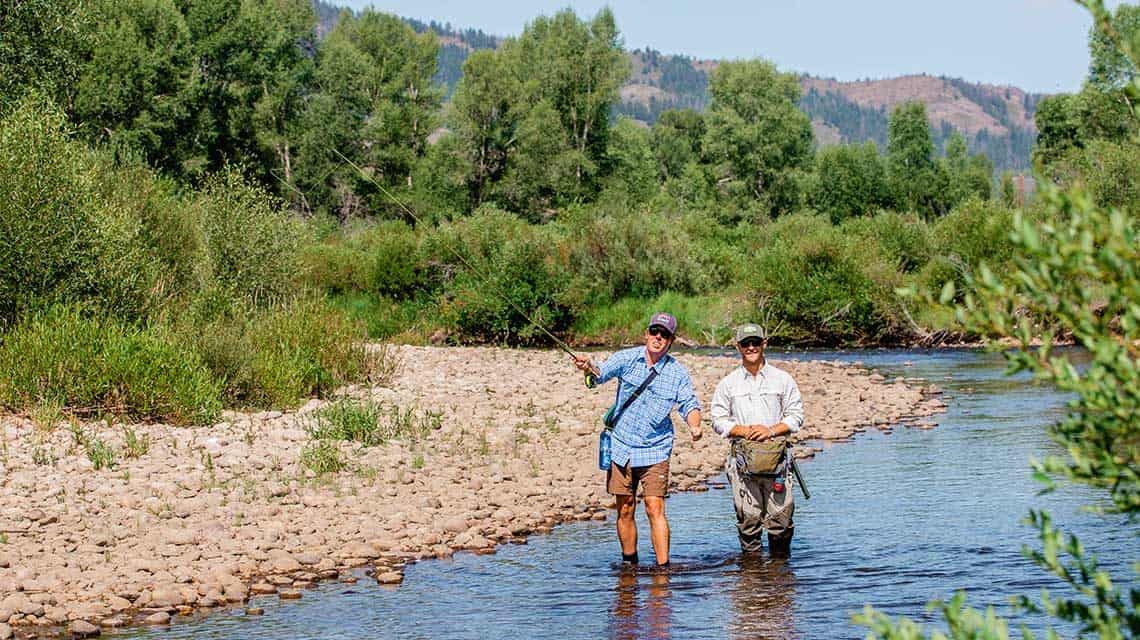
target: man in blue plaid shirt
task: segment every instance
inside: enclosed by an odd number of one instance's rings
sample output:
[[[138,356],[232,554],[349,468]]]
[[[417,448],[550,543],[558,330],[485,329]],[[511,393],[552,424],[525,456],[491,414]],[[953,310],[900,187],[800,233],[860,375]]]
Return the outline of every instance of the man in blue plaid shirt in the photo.
[[[675,339],[677,320],[667,313],[657,313],[651,318],[645,334],[645,346],[626,349],[614,354],[598,367],[583,356],[573,359],[580,370],[593,372],[599,385],[613,378],[619,378],[616,405],[619,409],[647,378],[652,369],[658,374],[619,417],[613,428],[611,465],[607,473],[607,489],[615,498],[618,512],[617,529],[624,563],[638,563],[635,515],[637,487],[641,486],[650,525],[651,537],[658,565],[669,565],[669,532],[664,500],[668,487],[669,462],[674,440],[674,431],[670,415],[675,405],[688,424],[694,442],[702,436],[700,405],[694,393],[690,373],[667,352]]]

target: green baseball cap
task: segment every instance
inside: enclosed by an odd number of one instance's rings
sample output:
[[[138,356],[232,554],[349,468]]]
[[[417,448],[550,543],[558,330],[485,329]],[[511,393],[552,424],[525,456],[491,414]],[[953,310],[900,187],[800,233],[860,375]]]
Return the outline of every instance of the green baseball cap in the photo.
[[[741,325],[737,328],[735,340],[738,344],[749,337],[756,338],[763,340],[767,339],[766,331],[761,325],[751,323]]]

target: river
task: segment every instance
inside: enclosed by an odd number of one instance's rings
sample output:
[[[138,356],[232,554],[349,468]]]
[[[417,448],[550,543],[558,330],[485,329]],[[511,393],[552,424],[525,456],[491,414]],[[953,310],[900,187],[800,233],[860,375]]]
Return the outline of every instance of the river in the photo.
[[[780,357],[858,360],[887,376],[923,377],[946,390],[949,408],[936,429],[864,433],[849,443],[830,444],[803,468],[813,498],[805,501],[797,489],[796,533],[791,560],[743,559],[738,552],[730,495],[723,489],[675,495],[666,503],[673,536],[673,571],[621,572],[612,521],[567,524],[524,545],[502,546],[495,555],[460,554],[449,560],[423,562],[409,567],[401,587],[380,587],[365,579],[354,585],[331,583],[305,593],[303,600],[283,603],[274,597],[255,600],[266,615],[251,618],[238,609],[180,622],[165,630],[134,630],[123,636],[175,638],[583,638],[862,638],[866,632],[850,620],[868,602],[884,612],[937,624],[926,603],[965,590],[974,606],[994,605],[1000,613],[1011,614],[1007,596],[1059,589],[1059,585],[1021,556],[1021,546],[1037,542],[1033,530],[1021,522],[1030,508],[1048,508],[1060,526],[1079,535],[1119,580],[1132,579],[1131,564],[1140,558],[1140,539],[1123,518],[1096,515],[1080,509],[1097,497],[1082,487],[1068,487],[1044,497],[1030,476],[1028,459],[1060,452],[1043,428],[1064,414],[1064,398],[1054,390],[1004,375],[1001,357],[974,351],[912,351],[776,354]],[[644,515],[639,512],[641,558],[652,558]],[[1015,620],[1039,631],[1049,623],[1042,618],[1019,616]],[[1074,629],[1061,627],[1062,635],[1073,635]]]

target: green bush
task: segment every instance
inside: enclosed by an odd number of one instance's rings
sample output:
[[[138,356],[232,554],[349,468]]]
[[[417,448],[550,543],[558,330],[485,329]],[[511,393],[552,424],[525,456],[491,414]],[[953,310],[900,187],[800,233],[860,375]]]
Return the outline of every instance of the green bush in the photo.
[[[147,173],[113,170],[104,159],[68,139],[64,114],[34,97],[19,104],[0,124],[0,244],[0,323],[12,323],[20,314],[59,303],[88,302],[117,315],[137,318],[150,306],[153,294],[163,288],[158,283],[163,266],[138,215],[138,208],[148,208],[147,197],[154,178]],[[130,189],[120,184],[140,177],[144,183]]]
[[[294,407],[301,399],[314,395],[324,395],[351,381],[368,377],[382,365],[362,342],[363,332],[359,326],[318,300],[300,300],[265,310],[221,316],[204,325],[185,325],[183,329],[210,370],[225,383],[226,404],[254,407]]]
[[[857,343],[878,340],[892,330],[890,306],[893,302],[894,268],[881,254],[844,234],[823,217],[798,214],[783,218],[766,228],[771,240],[759,250],[753,265],[754,271],[751,279],[755,295],[762,301],[763,311],[772,314],[771,324],[781,326],[787,338],[793,342],[834,343]]]
[[[878,246],[885,257],[895,263],[903,273],[908,273],[920,270],[930,259],[932,249],[929,229],[925,222],[912,214],[905,215],[890,211],[881,211],[873,217],[863,217],[850,219],[841,224],[841,232]]]
[[[196,202],[202,212],[202,228],[213,277],[220,286],[241,298],[263,305],[290,298],[296,290],[300,274],[300,249],[303,233],[301,225],[264,190],[246,181],[235,171],[231,170],[209,180]]]
[[[956,208],[934,224],[931,232],[935,253],[941,257],[920,279],[936,296],[944,282],[953,277],[959,297],[966,292],[967,275],[984,262],[992,268],[1000,268],[1010,261],[1012,253],[1010,234],[1012,230],[1013,210],[996,202],[971,199]]]
[[[678,216],[642,210],[601,210],[593,208],[569,212],[561,224],[565,234],[558,252],[567,256],[569,267],[574,276],[574,293],[586,304],[604,304],[623,297],[653,297],[668,290],[691,295],[705,291],[719,283],[722,274],[717,264],[701,261],[706,256],[694,250],[696,243],[684,226],[684,221]]]
[[[572,319],[572,312],[564,300],[569,279],[565,267],[557,263],[552,254],[552,231],[546,228],[532,227],[509,214],[490,208],[482,208],[476,215],[440,229],[425,239],[429,256],[439,264],[442,273],[454,272],[455,276],[445,286],[440,306],[441,319],[464,339],[519,344],[545,343],[549,340],[525,315],[550,331],[565,331]]]
[[[87,317],[75,308],[57,307],[22,320],[5,335],[0,351],[0,402],[15,411],[27,411],[44,402],[61,404],[78,413],[110,412],[137,418],[159,418],[178,424],[207,423],[216,417],[221,408],[221,385],[210,373],[196,352],[163,327],[136,328],[116,320]]]

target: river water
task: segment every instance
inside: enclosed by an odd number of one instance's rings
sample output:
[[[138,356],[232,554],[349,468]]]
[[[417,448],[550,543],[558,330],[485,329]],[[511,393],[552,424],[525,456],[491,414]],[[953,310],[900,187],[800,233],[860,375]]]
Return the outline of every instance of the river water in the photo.
[[[886,613],[937,624],[937,617],[926,612],[926,602],[965,590],[972,606],[992,605],[1009,615],[1008,594],[1036,595],[1043,587],[1057,592],[1061,586],[1021,556],[1022,545],[1036,543],[1033,530],[1021,523],[1030,508],[1049,508],[1057,524],[1079,536],[1119,580],[1132,579],[1131,564],[1140,559],[1140,539],[1123,518],[1091,514],[1081,509],[1097,496],[1074,486],[1043,497],[1030,477],[1028,459],[1059,452],[1043,428],[1064,414],[1064,398],[1051,389],[1004,376],[1001,357],[973,351],[879,351],[875,352],[784,354],[778,357],[858,360],[888,376],[922,377],[946,389],[949,407],[935,430],[896,429],[892,434],[865,433],[850,443],[833,444],[802,466],[813,498],[805,501],[797,489],[796,532],[791,560],[745,559],[739,554],[728,490],[674,495],[666,504],[672,528],[674,570],[667,573],[620,571],[612,521],[567,524],[524,545],[502,546],[495,555],[458,554],[453,559],[412,564],[399,588],[380,587],[365,579],[354,585],[326,584],[287,604],[272,597],[255,600],[266,614],[252,619],[239,610],[222,611],[160,631],[131,631],[129,637],[200,638],[625,638],[862,638],[866,632],[850,620],[868,602]],[[641,558],[653,558],[643,514],[639,513]],[[1041,631],[1049,621],[1020,615],[1016,621]],[[1060,627],[1063,636],[1073,636],[1076,629]]]

